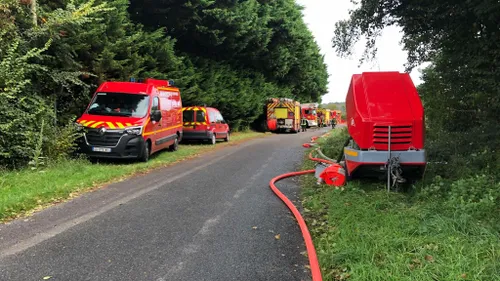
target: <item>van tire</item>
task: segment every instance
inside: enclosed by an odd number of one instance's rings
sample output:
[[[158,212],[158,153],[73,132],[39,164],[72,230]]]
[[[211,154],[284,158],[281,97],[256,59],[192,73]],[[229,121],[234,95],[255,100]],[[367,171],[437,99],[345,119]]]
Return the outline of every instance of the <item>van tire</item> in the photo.
[[[229,142],[230,138],[230,132],[228,131],[225,139],[224,140],[225,142]]]
[[[210,144],[215,145],[216,143],[216,138],[215,133],[213,133],[211,139],[210,140]]]
[[[141,155],[139,159],[142,162],[147,162],[149,161],[150,151],[150,146],[151,146],[149,141],[145,142],[143,147]]]
[[[174,142],[171,146],[170,144],[169,150],[173,152],[178,150],[179,142],[179,137],[177,136],[174,140]]]

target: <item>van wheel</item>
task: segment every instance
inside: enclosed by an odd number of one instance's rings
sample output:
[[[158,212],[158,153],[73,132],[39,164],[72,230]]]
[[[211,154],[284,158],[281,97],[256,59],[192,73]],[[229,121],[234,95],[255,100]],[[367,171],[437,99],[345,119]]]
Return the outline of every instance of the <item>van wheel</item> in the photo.
[[[141,155],[139,159],[142,162],[147,162],[149,161],[150,151],[150,143],[148,142],[146,142],[143,147]]]
[[[173,144],[169,147],[169,150],[173,152],[173,151],[177,151],[178,149],[179,141],[178,137],[176,137]]]
[[[228,130],[225,140],[224,138],[225,142],[229,142],[230,138],[230,134]]]
[[[212,134],[212,136],[210,140],[210,143],[213,145],[217,144],[216,143],[216,138],[215,134],[216,133]]]

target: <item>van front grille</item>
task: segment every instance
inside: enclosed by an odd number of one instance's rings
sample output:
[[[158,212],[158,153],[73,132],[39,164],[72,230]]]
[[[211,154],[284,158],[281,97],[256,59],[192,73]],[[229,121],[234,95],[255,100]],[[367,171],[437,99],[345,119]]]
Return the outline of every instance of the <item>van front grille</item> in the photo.
[[[101,135],[98,130],[89,130],[85,135],[87,141],[90,145],[103,146],[116,146],[118,142],[123,134],[122,132],[112,132],[108,131]]]

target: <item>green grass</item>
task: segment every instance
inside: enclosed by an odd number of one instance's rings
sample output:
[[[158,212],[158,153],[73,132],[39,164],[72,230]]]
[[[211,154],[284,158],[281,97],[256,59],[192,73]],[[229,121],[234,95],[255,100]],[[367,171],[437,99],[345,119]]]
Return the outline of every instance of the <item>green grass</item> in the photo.
[[[302,178],[304,187],[302,197],[306,220],[312,235],[322,269],[324,280],[449,280],[500,280],[500,241],[498,232],[463,213],[452,212],[448,209],[442,208],[442,202],[436,199],[427,200],[405,193],[386,193],[384,183],[370,183],[359,181],[350,182],[343,190],[324,185],[318,186],[313,175]],[[338,132],[323,142],[339,145],[342,141]],[[307,160],[303,167],[309,169],[315,165]]]
[[[180,145],[178,151],[174,152],[165,151],[156,154],[146,163],[121,163],[93,164],[85,160],[69,160],[36,170],[25,169],[18,171],[6,171],[0,172],[0,221],[7,221],[16,217],[28,214],[46,206],[68,199],[108,183],[122,179],[132,175],[160,167],[170,165],[176,162],[191,158],[202,153],[249,139],[263,136],[268,134],[252,132],[233,133],[230,143],[219,142],[216,146],[210,145]]]

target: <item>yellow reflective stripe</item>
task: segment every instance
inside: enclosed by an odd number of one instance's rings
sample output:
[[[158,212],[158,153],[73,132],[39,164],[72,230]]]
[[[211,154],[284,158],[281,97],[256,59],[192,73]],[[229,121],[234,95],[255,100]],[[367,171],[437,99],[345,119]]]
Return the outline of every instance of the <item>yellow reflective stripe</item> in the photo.
[[[132,126],[132,124],[130,123],[126,123],[126,126]]]
[[[88,120],[80,120],[79,123],[82,124],[86,122]]]
[[[100,125],[104,123],[103,121],[98,121],[100,122],[97,122],[93,124],[89,127],[94,128],[95,128]]]
[[[119,128],[125,128],[125,127],[122,123],[118,122],[115,123],[117,124]]]
[[[83,125],[85,126],[86,127],[95,122],[96,121],[89,121]]]
[[[178,125],[170,127],[160,130],[156,130],[158,131],[152,132],[144,133],[144,136],[147,136],[152,134],[161,132],[177,128],[182,127],[182,125]]]
[[[106,124],[107,124],[109,128],[114,129],[116,128],[114,124],[111,122],[106,122]]]

